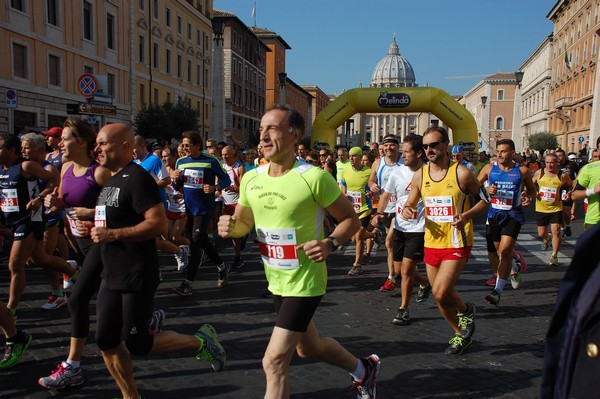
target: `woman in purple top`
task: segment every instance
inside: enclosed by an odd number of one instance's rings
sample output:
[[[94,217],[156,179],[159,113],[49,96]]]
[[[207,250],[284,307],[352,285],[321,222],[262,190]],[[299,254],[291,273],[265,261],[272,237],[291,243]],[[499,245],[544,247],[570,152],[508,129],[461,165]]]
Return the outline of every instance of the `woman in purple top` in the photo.
[[[63,152],[63,162],[60,187],[45,198],[45,206],[55,211],[64,208],[69,224],[71,233],[75,240],[80,251],[85,255],[88,251],[97,249],[89,237],[83,237],[77,232],[76,221],[89,221],[93,223],[97,199],[102,187],[110,176],[110,171],[97,163],[92,155],[95,147],[96,134],[86,122],[78,119],[67,119],[64,123],[60,147]],[[94,262],[84,262],[79,276],[68,303],[71,314],[71,337],[69,354],[67,360],[58,365],[51,375],[38,380],[39,384],[45,388],[60,389],[70,386],[80,385],[83,381],[80,363],[89,332],[89,303],[93,295],[97,290],[101,281],[102,265]]]

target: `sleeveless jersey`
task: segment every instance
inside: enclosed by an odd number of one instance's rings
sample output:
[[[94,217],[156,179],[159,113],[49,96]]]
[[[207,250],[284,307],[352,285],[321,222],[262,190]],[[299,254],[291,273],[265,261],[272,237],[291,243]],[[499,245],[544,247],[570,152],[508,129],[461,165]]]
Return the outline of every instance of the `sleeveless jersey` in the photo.
[[[233,166],[228,166],[224,161],[223,167],[228,174],[231,181],[231,185],[239,189],[240,181],[238,169],[241,165],[240,161],[236,161]],[[235,191],[230,191],[223,189],[221,195],[224,201],[224,204],[229,205],[237,204],[239,199],[239,192]]]
[[[538,181],[539,191],[538,189],[539,194],[536,200],[536,212],[545,213],[553,213],[562,211],[561,191],[562,183],[561,179],[558,174],[550,177],[545,173],[542,172],[542,176]]]
[[[0,205],[5,217],[5,224],[8,226],[13,226],[24,222],[35,221],[39,222],[43,221],[43,206],[36,211],[30,211],[25,208],[30,200],[39,195],[40,191],[39,185],[37,180],[29,181],[23,177],[21,168],[23,159],[19,159],[15,164],[5,169],[0,169]]]
[[[470,209],[470,202],[467,194],[462,191],[458,183],[457,163],[451,161],[446,175],[441,181],[434,181],[430,176],[430,164],[425,164],[422,170],[422,176],[421,193],[425,208],[426,219],[425,226],[425,247],[442,249],[467,247],[473,245],[473,220],[467,221],[461,231],[450,224],[457,215]]]
[[[62,152],[60,152],[54,157],[53,158],[52,153],[49,153],[46,158],[46,160],[57,168],[59,172],[61,171],[62,163]]]
[[[252,209],[259,243],[259,247],[270,291],[275,295],[308,297],[324,295],[327,283],[327,270],[325,262],[314,262],[307,257],[304,251],[297,251],[296,246],[311,240],[320,240],[324,237],[323,226],[325,211],[341,194],[340,189],[328,173],[313,165],[300,164],[296,161],[293,169],[283,176],[273,177],[268,175],[269,165],[262,166],[244,174],[241,183],[239,205]]]
[[[488,175],[488,185],[497,185],[497,193],[491,196],[491,204],[489,208],[487,217],[491,218],[501,213],[505,213],[516,210],[521,211],[521,194],[523,187],[523,183],[519,165],[515,163],[511,169],[507,171],[502,170],[495,161]]]
[[[425,228],[425,211],[423,202],[420,198],[416,207],[417,211],[412,219],[404,220],[401,215],[403,207],[410,193],[412,179],[415,172],[405,165],[400,165],[391,172],[385,187],[382,189],[386,192],[397,197],[396,206],[394,210],[396,214],[394,225],[395,229],[402,232],[414,232],[423,233]]]
[[[63,175],[62,180],[62,196],[65,206],[65,214],[70,227],[72,235],[76,237],[82,237],[78,232],[76,225],[76,219],[70,216],[70,208],[75,207],[94,208],[102,188],[97,183],[95,176],[95,172],[100,165],[95,161],[92,161],[83,175],[79,176],[75,176],[73,172],[74,168],[74,164],[70,165]]]
[[[363,165],[359,171],[355,170],[351,165],[343,170],[342,175],[342,185],[346,186],[346,196],[350,199],[357,214],[362,214],[361,219],[369,216],[368,210],[372,209],[370,198],[365,195],[368,190],[368,180],[371,173],[371,169]]]
[[[377,178],[377,183],[381,189],[385,186],[388,180],[390,174],[394,169],[403,164],[403,160],[401,156],[396,163],[390,164],[386,164],[385,157],[381,157],[377,172],[376,174]],[[386,213],[396,213],[396,201],[397,199],[395,195],[392,195],[384,211]]]

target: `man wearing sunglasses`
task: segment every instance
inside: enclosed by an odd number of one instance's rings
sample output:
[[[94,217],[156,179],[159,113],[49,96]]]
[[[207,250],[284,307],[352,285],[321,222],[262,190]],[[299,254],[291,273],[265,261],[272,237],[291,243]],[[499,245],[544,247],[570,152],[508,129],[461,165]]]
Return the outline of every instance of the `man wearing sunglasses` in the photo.
[[[423,166],[423,172],[414,174],[411,184],[411,190],[402,212],[402,218],[407,221],[414,216],[419,198],[424,202],[426,215],[425,230],[424,259],[433,295],[443,316],[456,333],[449,341],[450,345],[445,352],[449,355],[460,355],[471,343],[475,328],[474,318],[476,310],[474,304],[464,302],[454,286],[468,259],[473,245],[473,218],[487,210],[490,200],[488,193],[470,170],[450,160],[448,155],[449,137],[446,128],[433,126],[427,129],[423,135],[423,147],[429,163]],[[477,202],[473,207],[470,206],[469,195],[479,196],[482,200]]]

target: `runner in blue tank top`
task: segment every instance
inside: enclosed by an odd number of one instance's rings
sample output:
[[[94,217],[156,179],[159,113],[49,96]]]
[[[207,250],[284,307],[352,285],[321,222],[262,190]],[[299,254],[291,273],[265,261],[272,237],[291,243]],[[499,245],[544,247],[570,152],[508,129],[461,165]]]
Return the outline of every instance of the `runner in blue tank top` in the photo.
[[[521,281],[521,273],[524,269],[522,256],[518,255],[517,269],[511,276],[511,268],[515,244],[522,225],[525,221],[522,210],[522,206],[528,206],[536,192],[529,169],[525,166],[520,166],[513,161],[515,153],[515,144],[510,138],[497,141],[496,149],[498,161],[484,166],[478,176],[478,180],[488,186],[487,190],[491,197],[491,204],[488,210],[488,222],[486,229],[487,240],[494,243],[494,249],[489,245],[488,251],[490,258],[490,263],[497,276],[494,288],[490,294],[486,296],[486,300],[497,307],[501,295],[509,277],[513,288],[519,288]],[[524,185],[526,189],[526,196],[522,195]]]

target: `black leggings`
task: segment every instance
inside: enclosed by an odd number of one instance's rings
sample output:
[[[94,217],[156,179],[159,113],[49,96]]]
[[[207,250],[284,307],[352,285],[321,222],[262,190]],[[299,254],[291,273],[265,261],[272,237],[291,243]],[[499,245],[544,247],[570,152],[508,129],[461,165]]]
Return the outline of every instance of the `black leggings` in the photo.
[[[188,215],[188,222],[186,227],[188,231],[188,236],[190,239],[190,246],[191,252],[186,277],[187,280],[194,281],[200,262],[202,249],[205,252],[209,259],[211,259],[218,267],[223,263],[215,246],[211,244],[207,233],[208,225],[212,215],[200,215],[196,216]]]
[[[101,280],[102,265],[100,253],[100,245],[88,245],[89,243],[83,239],[78,238],[77,243],[86,255],[78,277],[68,301],[68,305],[71,316],[71,337],[78,338],[87,338],[89,333],[89,304],[93,296],[99,288]],[[90,242],[92,240],[86,239]]]
[[[122,341],[122,331],[126,334],[125,343],[130,353],[134,355],[145,355],[149,353],[153,344],[153,337],[150,333],[148,324],[153,311],[153,302],[156,285],[147,285],[140,291],[131,291],[111,290],[103,279],[98,292],[97,301],[97,323],[96,342],[101,351],[105,351],[115,349]]]

